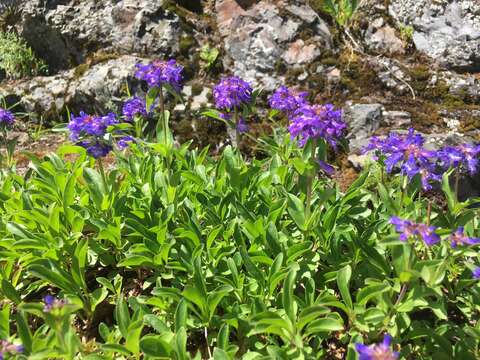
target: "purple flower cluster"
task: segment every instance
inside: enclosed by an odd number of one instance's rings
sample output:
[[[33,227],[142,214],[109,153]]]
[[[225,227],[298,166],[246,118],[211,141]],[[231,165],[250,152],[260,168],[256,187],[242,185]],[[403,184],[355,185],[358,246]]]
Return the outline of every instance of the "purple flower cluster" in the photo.
[[[249,127],[245,120],[242,116],[240,116],[236,125],[234,124],[236,127],[239,133],[245,133],[249,131]],[[221,113],[219,114],[220,118],[221,118],[227,122],[231,122],[232,121],[232,117],[231,113]]]
[[[135,116],[147,117],[146,105],[146,101],[138,97],[133,97],[124,102],[122,112],[125,119],[125,120],[130,122],[134,120]]]
[[[429,246],[434,245],[440,241],[440,237],[435,233],[436,228],[433,226],[429,226],[425,224],[412,222],[413,221],[401,219],[397,217],[391,217],[390,223],[394,225],[397,233],[400,233],[399,239],[402,241],[406,241],[412,237],[418,237],[422,239],[428,247]]]
[[[301,147],[310,139],[324,138],[335,150],[340,139],[343,136],[346,129],[346,125],[342,118],[342,111],[335,108],[333,104],[317,105],[304,104],[297,109],[291,117],[290,120],[289,130],[292,138],[299,137],[299,143]]]
[[[472,245],[479,244],[480,242],[480,238],[475,238],[469,237],[464,233],[464,229],[463,227],[459,227],[456,231],[452,233],[449,237],[451,244],[452,247],[455,248],[459,245]]]
[[[476,280],[480,280],[480,267],[476,266],[472,272],[472,277]]]
[[[59,299],[51,295],[48,295],[44,297],[44,307],[43,311],[46,312],[50,312],[55,309],[59,309],[63,307],[66,303],[66,301],[64,300]]]
[[[106,134],[107,127],[118,123],[118,121],[113,113],[101,117],[89,115],[81,111],[78,117],[72,116],[71,120],[68,125],[70,132],[70,139],[73,141],[77,141],[83,137],[88,136],[98,137],[102,137]]]
[[[118,123],[115,114],[111,113],[105,116],[94,116],[81,112],[79,116],[72,116],[72,117],[68,125],[70,132],[70,139],[74,142],[86,149],[88,154],[96,158],[104,157],[113,149],[104,138],[107,130],[107,127]]]
[[[22,353],[24,351],[24,347],[21,345],[16,345],[6,340],[0,340],[0,360],[3,360],[5,355],[10,354]]]
[[[407,134],[403,135],[391,132],[384,140],[377,137],[372,137],[369,144],[364,150],[364,152],[373,151],[378,155],[383,157],[387,173],[391,173],[395,168],[399,168],[401,173],[411,179],[418,174],[421,180],[423,189],[429,191],[432,187],[431,183],[437,181],[441,181],[441,176],[435,173],[436,165],[436,152],[425,149],[423,136],[415,133],[413,128],[410,128]]]
[[[118,140],[117,145],[120,150],[122,150],[128,147],[130,144],[131,143],[135,141],[135,138],[131,136],[123,136]]]
[[[0,128],[8,128],[12,126],[15,121],[15,116],[9,111],[5,109],[1,108],[0,109]]]
[[[415,133],[411,127],[407,134],[403,135],[392,132],[385,138],[372,137],[368,146],[364,148],[364,152],[373,151],[377,157],[382,157],[387,172],[390,173],[395,169],[399,169],[402,175],[406,176],[411,179],[418,174],[422,182],[423,189],[429,191],[432,187],[432,183],[441,181],[441,177],[440,173],[451,168],[456,168],[460,171],[468,171],[471,175],[475,174],[478,170],[480,151],[480,145],[464,144],[456,146],[448,146],[436,151],[431,151],[424,148],[424,139],[422,135]]]
[[[167,61],[156,60],[146,65],[142,64],[137,64],[136,66],[137,70],[135,74],[136,78],[146,81],[149,87],[160,87],[164,85],[168,85],[178,92],[182,89],[182,78],[183,66],[177,64],[175,60],[172,59]]]
[[[472,176],[476,173],[478,169],[478,158],[480,154],[480,145],[464,144],[456,146],[449,146],[444,148],[438,152],[438,157],[441,164],[445,169],[452,168],[459,168],[462,170],[467,170]]]
[[[253,90],[249,83],[236,76],[232,76],[221,79],[219,83],[213,88],[213,95],[217,109],[222,110],[230,111],[241,108],[244,105],[251,103]]]
[[[298,108],[308,103],[307,100],[308,93],[290,89],[285,86],[280,86],[269,99],[268,101],[271,108],[284,112],[289,117],[293,115]]]
[[[363,344],[358,343],[354,344],[359,356],[359,360],[395,360],[399,358],[399,353],[394,351],[390,349],[392,338],[390,335],[386,334],[384,338],[382,343],[368,346]]]

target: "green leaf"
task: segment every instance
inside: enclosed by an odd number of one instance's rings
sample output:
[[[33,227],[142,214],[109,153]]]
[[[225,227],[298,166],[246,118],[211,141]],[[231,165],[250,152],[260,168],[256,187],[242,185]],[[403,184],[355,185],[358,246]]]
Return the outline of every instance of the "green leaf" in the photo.
[[[142,352],[149,356],[156,357],[170,358],[170,354],[172,350],[172,348],[161,336],[157,335],[145,335],[140,341],[140,348]]]
[[[19,295],[15,289],[10,282],[4,279],[3,279],[1,283],[2,287],[2,290],[6,297],[18,305],[20,302],[21,304],[21,299]]]
[[[298,267],[297,263],[296,266],[291,266],[290,270],[284,282],[282,298],[283,307],[287,315],[292,323],[296,323],[296,307],[294,301],[293,293],[295,285],[296,278]]]
[[[327,333],[335,331],[339,331],[343,330],[343,323],[340,318],[336,319],[330,318],[322,318],[314,321],[309,324],[305,333],[309,335],[313,334],[322,333],[324,332]]]
[[[305,211],[304,206],[302,202],[299,198],[292,194],[288,194],[287,205],[287,210],[289,214],[296,224],[300,230],[305,231],[306,227]]]
[[[175,331],[178,332],[182,327],[186,328],[186,324],[188,315],[187,306],[185,299],[181,299],[178,304],[176,309],[175,316]]]
[[[337,272],[337,276],[336,278],[338,287],[343,300],[348,308],[353,309],[352,299],[351,298],[349,288],[349,284],[352,272],[350,265],[347,265],[341,269]]]

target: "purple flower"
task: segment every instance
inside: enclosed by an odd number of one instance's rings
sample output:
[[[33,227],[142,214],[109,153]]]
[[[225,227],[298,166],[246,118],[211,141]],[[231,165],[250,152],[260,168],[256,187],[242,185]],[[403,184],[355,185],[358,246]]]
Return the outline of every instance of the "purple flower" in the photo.
[[[396,167],[400,170],[401,174],[411,179],[418,174],[421,180],[423,189],[429,191],[432,187],[431,183],[441,181],[441,176],[435,173],[435,164],[437,157],[437,152],[426,150],[424,147],[424,138],[420,134],[416,134],[411,127],[406,135],[391,132],[384,140],[377,137],[372,137],[369,144],[362,150],[365,152],[373,151],[377,159],[381,156],[385,165],[387,173],[391,173]]]
[[[89,136],[102,137],[106,134],[107,127],[119,123],[114,113],[109,113],[108,115],[100,117],[96,116],[89,115],[83,112],[80,112],[80,116],[76,117],[72,115],[71,119],[68,125],[70,132],[70,139],[73,141],[77,141],[84,136]]]
[[[245,133],[249,131],[249,128],[247,124],[243,118],[244,117],[240,117],[238,122],[236,126],[239,133]]]
[[[103,157],[105,157],[112,150],[112,146],[103,141],[96,139],[92,138],[94,139],[89,139],[79,142],[78,145],[84,147],[87,151],[88,154],[96,159]]]
[[[327,163],[321,160],[318,160],[318,164],[319,164],[321,170],[322,170],[329,176],[333,175],[335,171],[334,167]]]
[[[478,168],[478,158],[480,154],[480,145],[463,144],[456,146],[452,146],[446,147],[439,151],[438,156],[440,161],[442,165],[445,169],[452,168],[456,168],[461,167],[461,168],[469,171],[472,176],[477,172]]]
[[[122,150],[126,148],[130,145],[130,143],[135,141],[135,138],[131,136],[125,136],[121,138],[120,138],[117,143],[117,144],[121,151]]]
[[[138,97],[134,97],[129,99],[124,103],[123,107],[122,112],[126,120],[130,122],[133,121],[134,117],[137,115],[144,117],[147,116],[146,105],[145,101],[142,99]]]
[[[280,86],[269,99],[268,101],[271,108],[281,111],[290,116],[301,106],[307,104],[306,98],[309,94],[306,92],[302,92],[290,89],[285,86]]]
[[[24,351],[24,347],[21,345],[16,345],[6,340],[0,340],[0,360],[3,360],[5,355],[8,354],[22,353]]]
[[[431,246],[440,241],[440,237],[435,233],[436,228],[425,224],[412,222],[413,221],[401,219],[397,217],[391,217],[390,223],[395,226],[396,233],[400,233],[399,239],[402,241],[406,241],[412,237],[419,237],[424,241],[427,246]]]
[[[480,267],[476,266],[472,272],[472,277],[476,280],[480,280]]]
[[[5,109],[1,108],[0,109],[0,127],[7,128],[12,126],[15,120],[15,118],[13,114],[9,111]]]
[[[291,118],[289,129],[292,138],[299,137],[299,145],[302,146],[310,139],[324,138],[335,150],[338,141],[344,134],[346,126],[342,119],[342,114],[341,110],[336,110],[332,104],[320,105],[313,105],[305,104],[296,110],[294,114]]]
[[[62,307],[66,304],[66,301],[64,300],[59,299],[51,295],[46,295],[44,298],[44,307],[43,311],[45,312],[49,312],[53,310],[54,309],[58,309]]]
[[[458,246],[459,245],[472,245],[479,244],[480,242],[480,238],[472,238],[465,235],[463,227],[458,227],[458,229],[449,236],[449,238],[451,242],[451,246],[454,248]]]
[[[386,334],[385,333],[384,338],[382,343],[368,346],[363,344],[357,343],[355,345],[356,350],[359,355],[359,360],[395,360],[399,358],[399,353],[394,351],[390,349],[392,338],[390,335]]]
[[[182,76],[183,66],[177,64],[175,60],[172,59],[167,61],[156,60],[146,65],[142,64],[137,64],[136,66],[137,70],[135,75],[138,79],[146,81],[149,87],[160,87],[163,85],[170,85],[175,91],[179,92],[182,87]]]
[[[236,76],[224,78],[213,88],[213,95],[217,109],[230,111],[247,104],[251,102],[253,90],[249,83]]]

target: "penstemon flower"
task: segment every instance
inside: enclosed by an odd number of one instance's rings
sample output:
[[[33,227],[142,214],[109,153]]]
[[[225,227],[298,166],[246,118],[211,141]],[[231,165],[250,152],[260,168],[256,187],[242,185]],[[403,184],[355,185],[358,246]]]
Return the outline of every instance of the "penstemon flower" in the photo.
[[[250,103],[252,98],[253,89],[249,83],[236,76],[233,76],[221,79],[219,83],[213,88],[213,95],[217,109],[221,110],[232,111]]]
[[[66,303],[65,300],[62,300],[55,297],[51,295],[48,295],[44,297],[44,307],[43,311],[46,312],[50,312],[55,309],[59,309],[63,307]]]
[[[146,65],[142,64],[136,64],[137,70],[135,75],[138,79],[146,81],[149,87],[160,87],[164,85],[169,85],[177,92],[181,91],[183,78],[182,74],[183,70],[183,66],[177,64],[176,60],[172,59],[167,61],[156,60]]]
[[[480,267],[476,266],[472,272],[472,277],[476,280],[480,280]]]
[[[119,139],[117,143],[119,149],[122,150],[126,148],[133,142],[135,142],[135,138],[131,136],[124,136]]]
[[[268,101],[271,108],[284,112],[288,116],[293,115],[298,108],[302,106],[307,104],[307,100],[308,92],[302,92],[290,89],[285,86],[280,86],[270,97]]]
[[[10,354],[22,353],[24,351],[24,347],[21,345],[16,345],[6,340],[0,340],[0,360],[3,360],[5,355]]]
[[[391,132],[384,140],[377,137],[372,137],[369,144],[364,148],[364,152],[368,152],[372,151],[376,157],[382,156],[387,173],[391,173],[395,168],[399,168],[401,174],[411,179],[418,174],[421,179],[423,190],[430,190],[432,187],[432,182],[437,182],[441,180],[441,176],[436,173],[435,165],[437,158],[437,153],[424,148],[424,139],[422,135],[416,134],[411,127],[406,135]]]
[[[342,119],[342,114],[341,110],[335,109],[332,104],[320,105],[311,105],[305,104],[296,110],[294,114],[291,118],[289,129],[292,138],[299,137],[299,145],[302,146],[310,139],[324,138],[335,150],[339,140],[344,134],[346,128],[346,124]]]
[[[438,154],[439,159],[442,165],[445,169],[452,168],[459,168],[459,166],[461,170],[467,170],[472,176],[476,173],[478,169],[478,165],[479,161],[478,158],[480,154],[480,145],[464,144],[456,146],[452,146],[446,147],[439,151]]]
[[[122,109],[123,116],[125,117],[125,120],[130,122],[133,121],[134,117],[137,115],[144,117],[147,116],[146,105],[146,101],[138,97],[133,97],[125,101],[125,102]]]
[[[397,217],[390,217],[390,223],[395,226],[396,233],[400,233],[399,239],[402,241],[406,241],[412,237],[418,237],[422,239],[428,247],[429,246],[434,245],[440,241],[440,237],[435,233],[436,228],[433,226],[429,226],[425,224],[412,222],[413,221],[401,219]]]
[[[2,128],[6,129],[11,127],[15,121],[15,116],[9,111],[5,109],[1,108],[0,109],[0,128]]]
[[[394,351],[390,349],[392,338],[390,335],[386,334],[384,338],[382,343],[368,346],[363,344],[357,343],[355,345],[356,350],[359,355],[359,360],[395,360],[399,358],[399,353]]]
[[[68,125],[70,132],[70,139],[78,145],[84,147],[89,155],[95,158],[100,158],[105,156],[112,150],[112,146],[105,140],[105,137],[108,126],[114,125],[118,123],[115,114],[111,113],[104,116],[94,116],[81,112],[79,116],[72,116],[71,120]]]
[[[479,244],[480,242],[480,238],[475,238],[469,237],[464,233],[464,229],[463,227],[459,227],[456,231],[451,234],[449,238],[451,242],[451,246],[454,248],[458,246],[459,245],[472,245]]]

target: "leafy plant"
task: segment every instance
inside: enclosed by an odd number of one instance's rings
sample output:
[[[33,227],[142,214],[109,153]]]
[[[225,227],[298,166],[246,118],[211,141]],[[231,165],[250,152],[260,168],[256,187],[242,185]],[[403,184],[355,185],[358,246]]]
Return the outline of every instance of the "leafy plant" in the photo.
[[[12,32],[1,31],[0,34],[0,69],[6,72],[6,77],[16,79],[45,73],[49,70],[47,66],[42,60],[38,59],[29,46],[19,36]]]
[[[349,23],[353,17],[358,7],[358,0],[324,0],[323,7],[324,11],[330,14],[341,27],[348,27]]]
[[[215,64],[218,58],[219,54],[220,53],[218,49],[214,47],[212,48],[207,44],[202,47],[202,48],[200,52],[200,59],[204,61],[206,64],[206,69],[208,70],[212,68]]]

